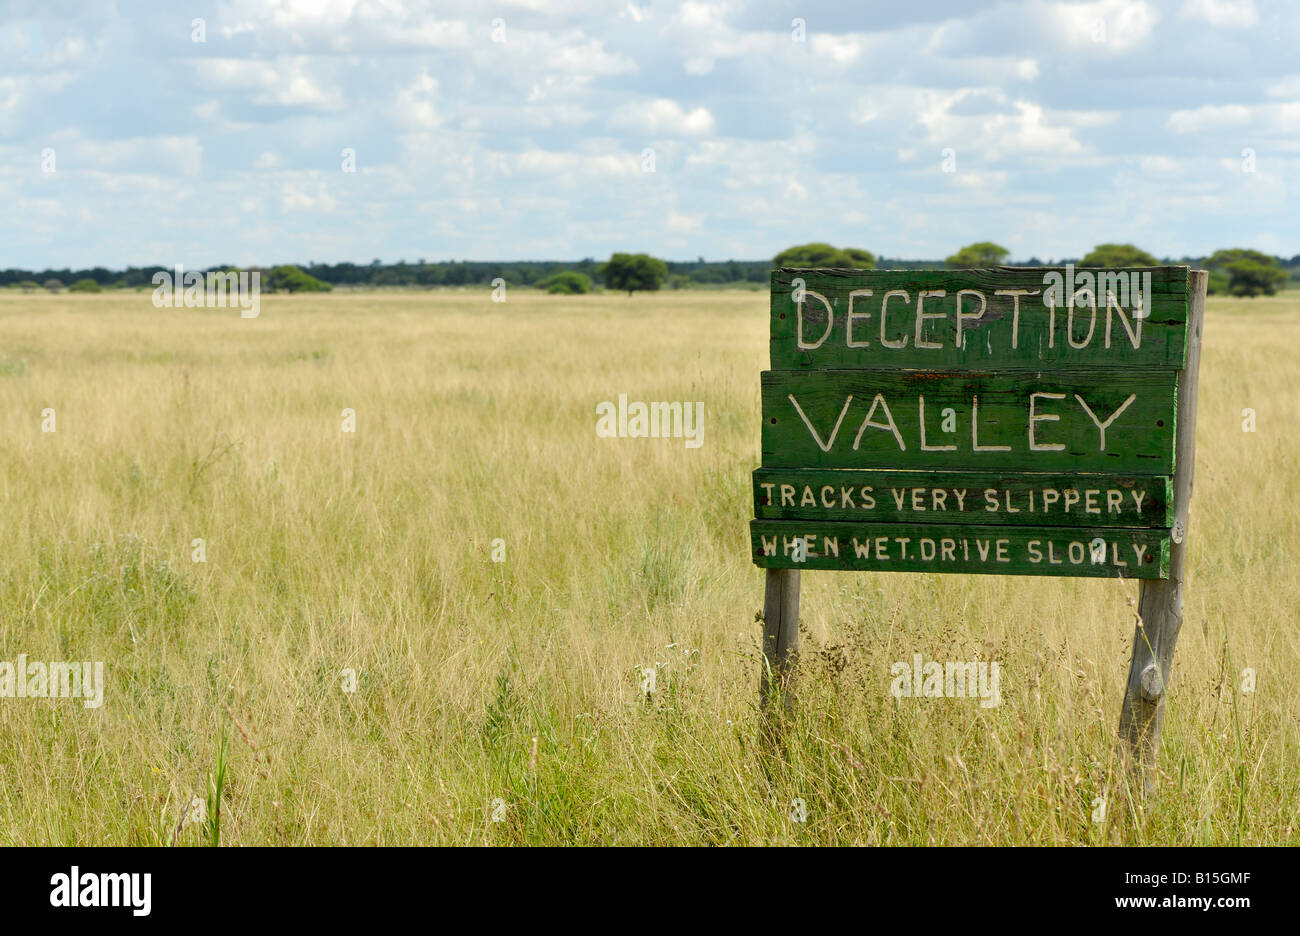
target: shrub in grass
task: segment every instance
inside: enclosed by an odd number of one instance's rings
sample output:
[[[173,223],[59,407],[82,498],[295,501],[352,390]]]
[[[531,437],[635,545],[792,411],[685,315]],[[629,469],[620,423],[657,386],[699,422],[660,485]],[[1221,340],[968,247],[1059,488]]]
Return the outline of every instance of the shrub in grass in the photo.
[[[573,271],[561,271],[543,279],[537,284],[539,289],[544,289],[551,294],[585,294],[591,292],[593,285],[591,279],[584,274]]]

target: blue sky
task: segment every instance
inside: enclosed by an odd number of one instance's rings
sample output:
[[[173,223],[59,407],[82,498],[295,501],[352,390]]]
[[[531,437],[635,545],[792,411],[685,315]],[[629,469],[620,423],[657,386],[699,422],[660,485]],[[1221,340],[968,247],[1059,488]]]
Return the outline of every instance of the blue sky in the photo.
[[[575,259],[631,249],[674,259],[763,259],[794,243],[820,239],[893,257],[937,258],[973,240],[996,239],[1018,259],[1078,256],[1100,241],[1133,241],[1162,257],[1243,245],[1290,257],[1300,249],[1300,3],[1257,0],[1096,0],[1092,2],[657,2],[372,0],[94,3],[43,0],[0,3],[0,268],[443,259]],[[355,151],[355,172],[345,171],[345,150]]]

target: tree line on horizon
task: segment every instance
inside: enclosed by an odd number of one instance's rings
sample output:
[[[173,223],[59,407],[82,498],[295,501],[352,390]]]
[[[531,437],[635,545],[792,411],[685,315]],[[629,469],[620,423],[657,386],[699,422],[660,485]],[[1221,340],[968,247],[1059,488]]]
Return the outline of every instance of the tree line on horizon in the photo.
[[[937,269],[1004,265],[1010,251],[995,243],[987,241],[967,245],[943,260],[908,260],[879,257],[860,247],[839,248],[820,242],[795,246],[782,251],[772,260],[668,261],[641,254],[615,253],[604,263],[588,257],[580,261],[424,261],[391,263],[286,264],[260,269],[264,290],[293,292],[324,291],[336,286],[433,288],[489,285],[499,278],[511,287],[539,287],[551,293],[580,294],[599,288],[630,292],[750,284],[757,288],[768,283],[773,266],[849,268]],[[1210,294],[1270,295],[1300,277],[1300,254],[1287,259],[1244,248],[1222,249],[1206,257],[1158,258],[1131,244],[1101,244],[1083,257],[1042,260],[1033,256],[1017,266],[1149,266],[1180,263],[1210,270]],[[101,266],[87,269],[0,270],[0,288],[44,289],[94,292],[110,288],[151,290],[155,273],[172,273],[172,267],[150,266],[114,271]],[[241,269],[228,263],[201,270],[206,273]]]
[[[1288,260],[1248,248],[1227,248],[1201,258],[1164,259],[1163,265],[1182,263],[1209,271],[1207,293],[1247,297],[1274,294],[1292,280],[1300,281],[1300,254]],[[818,267],[848,269],[875,269],[876,261],[870,251],[852,247],[838,248],[819,242],[789,248],[776,256],[773,262],[776,267]],[[1035,258],[1018,266],[1051,266],[1072,263],[1079,267],[1116,268],[1159,266],[1163,262],[1148,252],[1132,244],[1105,243],[1096,246],[1082,258],[1044,263]],[[938,268],[979,268],[1004,265],[1010,253],[1008,249],[990,240],[967,245],[948,257]]]

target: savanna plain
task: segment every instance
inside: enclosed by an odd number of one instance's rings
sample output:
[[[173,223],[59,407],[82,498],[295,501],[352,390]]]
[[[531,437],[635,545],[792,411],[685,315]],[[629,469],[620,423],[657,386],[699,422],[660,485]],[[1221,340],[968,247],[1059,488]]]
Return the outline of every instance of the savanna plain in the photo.
[[[154,309],[148,292],[0,295],[0,659],[104,661],[103,706],[67,699],[0,698],[0,840],[7,844],[1292,844],[1300,842],[1297,664],[1300,653],[1300,434],[1300,296],[1208,300],[1185,607],[1154,793],[1130,800],[1114,747],[1139,585],[1116,580],[804,572],[799,694],[778,745],[762,745],[757,693],[763,574],[749,560],[750,474],[759,457],[759,374],[767,365],[767,295],[745,290],[561,297],[515,288],[501,304],[483,290],[264,296],[257,320],[226,309]],[[893,698],[889,667],[918,653],[928,660],[998,660],[1001,701]],[[703,441],[598,438],[595,405],[628,399],[704,402]]]

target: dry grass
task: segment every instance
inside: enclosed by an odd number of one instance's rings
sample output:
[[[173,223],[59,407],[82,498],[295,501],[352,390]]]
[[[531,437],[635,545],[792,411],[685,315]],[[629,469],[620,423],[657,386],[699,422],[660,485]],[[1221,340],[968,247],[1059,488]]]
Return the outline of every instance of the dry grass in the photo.
[[[1156,796],[1134,817],[1112,802],[1104,823],[1092,821],[1096,797],[1118,798],[1113,748],[1131,634],[1130,584],[1086,580],[807,572],[804,587],[805,656],[800,708],[781,762],[764,764],[757,749],[755,642],[763,576],[747,559],[748,482],[758,454],[758,374],[766,365],[766,296],[746,291],[562,298],[512,291],[507,305],[491,304],[487,291],[266,297],[256,322],[224,310],[154,310],[147,292],[78,296],[0,294],[0,544],[0,658],[105,660],[108,684],[102,709],[64,700],[0,699],[0,840],[16,843],[169,843],[189,797],[207,793],[226,736],[222,843],[1295,843],[1299,839],[1296,693],[1300,441],[1284,427],[1300,406],[1300,300],[1211,300],[1207,316],[1188,589]],[[1002,706],[992,710],[961,700],[894,700],[888,693],[890,663],[913,655],[1002,661]],[[704,442],[597,439],[593,406],[622,392],[637,400],[704,400]],[[659,663],[656,695],[643,702],[639,667]],[[197,845],[205,830],[186,822],[176,840]],[[1242,408],[1257,410],[1258,433],[1241,432]],[[1257,692],[1240,692],[1244,667],[1257,671]],[[357,692],[340,691],[345,667],[358,672]],[[356,433],[340,431],[343,408],[356,410]],[[794,797],[807,803],[807,822],[789,820]],[[193,539],[206,540],[206,563],[191,562]],[[55,409],[57,432],[41,432],[43,409]],[[495,538],[505,540],[506,561],[490,561]]]

